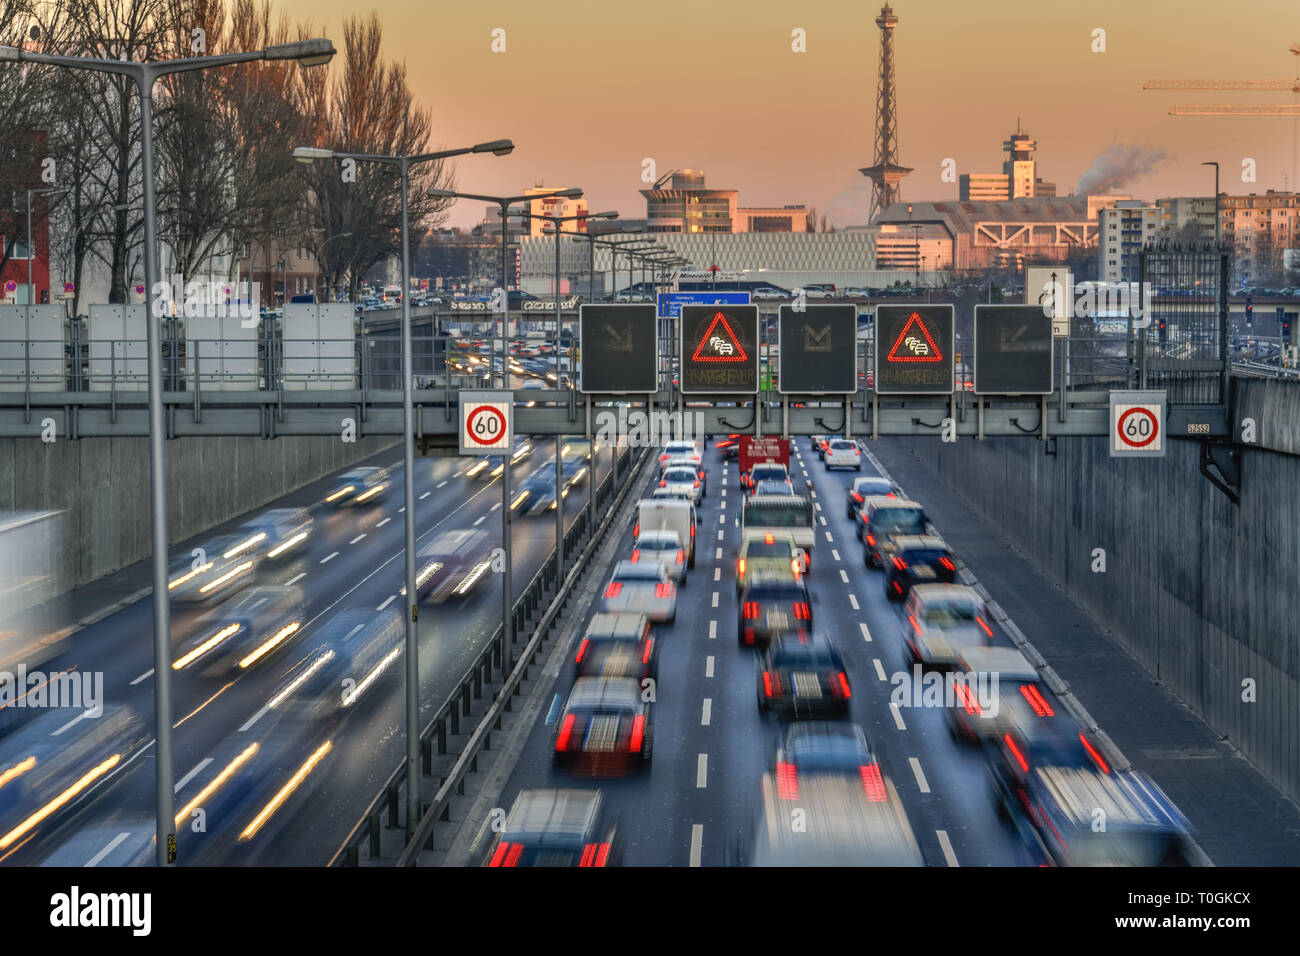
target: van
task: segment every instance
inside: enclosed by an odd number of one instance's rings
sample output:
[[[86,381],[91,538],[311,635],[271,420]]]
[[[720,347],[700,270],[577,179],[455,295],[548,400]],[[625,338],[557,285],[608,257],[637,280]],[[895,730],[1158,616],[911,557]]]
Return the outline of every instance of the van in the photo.
[[[699,520],[693,503],[687,499],[655,499],[644,499],[639,502],[637,523],[634,528],[634,537],[639,537],[643,532],[661,530],[674,531],[682,542],[690,542],[686,546],[688,553],[688,568],[695,568],[696,533]]]

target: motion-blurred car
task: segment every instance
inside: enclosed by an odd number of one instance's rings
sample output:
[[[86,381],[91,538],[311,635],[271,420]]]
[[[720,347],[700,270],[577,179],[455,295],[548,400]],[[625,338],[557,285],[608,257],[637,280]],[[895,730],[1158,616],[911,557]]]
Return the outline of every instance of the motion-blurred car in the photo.
[[[795,496],[794,486],[791,480],[787,479],[783,481],[775,480],[765,480],[755,483],[750,490],[752,496]]]
[[[571,486],[581,486],[588,478],[594,453],[600,451],[600,443],[581,437],[563,436],[560,440],[560,454],[562,462],[562,474],[565,481]]]
[[[762,647],[779,635],[793,633],[806,635],[812,627],[811,601],[806,586],[801,578],[787,570],[749,575],[747,586],[739,594],[737,631],[738,643],[743,646]]]
[[[450,530],[439,533],[431,541],[419,548],[416,563],[416,587],[418,600],[432,604],[442,603],[450,599],[468,596],[488,576],[492,561],[492,548],[486,530],[472,528]],[[406,590],[404,585],[399,592],[405,596]]]
[[[735,861],[744,865],[766,867],[923,866],[924,859],[893,782],[883,775],[878,787],[872,774],[871,782],[840,775],[816,775],[800,783],[797,799],[783,798],[775,773],[761,777],[761,811]],[[791,827],[792,812],[800,809],[802,827]]]
[[[932,535],[909,536],[900,535],[893,538],[893,549],[884,568],[884,589],[887,598],[892,601],[902,601],[906,599],[915,584],[946,583],[950,584],[955,581],[957,566],[955,556],[940,537]]]
[[[670,469],[681,468],[688,468],[695,472],[698,479],[701,483],[701,493],[703,497],[707,497],[707,472],[697,455],[675,455],[660,465],[660,476]]]
[[[1067,737],[1079,733],[1079,724],[1018,648],[1001,646],[969,646],[959,652],[959,670],[965,674],[965,682],[954,684],[954,706],[947,708],[950,730],[958,740],[981,742],[1000,739],[1008,732],[1013,732],[1025,739],[1041,736]]]
[[[862,787],[869,800],[882,801],[886,799],[882,770],[868,743],[864,732],[858,724],[842,721],[800,721],[787,726],[775,756],[774,767],[779,797],[795,801],[799,796],[801,782],[806,785],[810,780],[827,777],[839,777]]]
[[[502,475],[504,468],[503,455],[488,455],[481,457],[465,471],[465,475],[480,480],[487,480]],[[532,441],[524,436],[517,436],[511,460],[512,468],[516,467],[528,458],[532,452]]]
[[[602,595],[601,610],[612,613],[627,612],[645,614],[651,622],[671,625],[675,622],[677,599],[677,589],[667,573],[658,563],[619,561]]]
[[[868,497],[860,508],[862,519],[860,535],[864,546],[864,563],[871,568],[881,568],[885,559],[892,554],[894,546],[892,538],[898,535],[925,535],[927,523],[927,517],[921,505],[913,500],[895,497]]]
[[[786,635],[776,638],[770,643],[759,666],[757,694],[759,712],[763,714],[773,712],[795,719],[846,717],[850,712],[851,687],[844,664],[838,652],[825,637],[810,635]]]
[[[762,462],[754,465],[748,473],[741,476],[742,487],[748,489],[749,493],[753,495],[758,484],[765,481],[789,482],[790,478],[786,466],[778,463]]]
[[[653,740],[653,718],[650,704],[643,699],[641,682],[633,678],[586,677],[575,680],[556,725],[553,748],[554,763],[572,772],[600,776],[635,772],[648,766],[652,758]]]
[[[898,487],[889,479],[877,476],[855,478],[850,485],[846,493],[846,517],[852,519],[857,517],[860,523],[859,510],[867,497],[899,497]]]
[[[576,789],[536,789],[522,791],[513,804],[500,833],[491,843],[484,858],[484,865],[491,867],[601,867],[617,865],[620,852],[617,826],[609,817],[601,791]]]
[[[696,442],[688,440],[674,440],[666,443],[659,457],[659,465],[661,470],[668,461],[677,457],[690,457],[695,459],[697,463],[702,460],[702,450]]]
[[[862,453],[856,442],[841,438],[836,438],[829,441],[823,459],[828,471],[834,468],[850,468],[861,471]]]
[[[522,515],[546,514],[557,507],[555,461],[552,457],[531,473],[512,492],[511,509]],[[561,500],[567,499],[570,489],[566,484],[561,490],[559,496]]]
[[[189,553],[175,556],[169,564],[169,596],[171,601],[190,603],[214,603],[225,599],[251,583],[255,578],[260,562],[260,557],[255,547],[248,544],[249,536],[235,534],[211,538]]]
[[[736,565],[736,590],[738,594],[760,575],[769,576],[777,580],[790,579],[796,582],[807,569],[805,552],[795,544],[793,536],[787,533],[773,532],[747,532],[742,539]]]
[[[278,508],[268,510],[240,526],[240,534],[246,535],[245,540],[261,557],[272,560],[292,557],[305,547],[311,536],[313,520],[309,510],[300,508]]]
[[[667,488],[679,491],[688,491],[692,494],[694,503],[698,508],[703,494],[703,486],[696,468],[688,466],[677,466],[666,469],[663,473],[659,482],[659,489]]]
[[[329,494],[325,497],[325,502],[335,507],[348,507],[358,505],[375,503],[381,499],[391,484],[388,468],[373,466],[367,466],[348,471],[336,479]]]
[[[181,645],[172,664],[174,670],[220,677],[265,663],[282,653],[300,637],[304,621],[303,591],[298,586],[257,586],[245,590],[239,597],[208,613],[200,621],[193,636]]]
[[[643,562],[653,562],[661,566],[678,585],[684,587],[686,583],[687,573],[687,553],[676,532],[666,530],[646,531],[637,538],[629,560],[635,563]]]
[[[655,676],[657,669],[656,644],[648,617],[642,614],[621,613],[615,614],[601,612],[593,615],[587,625],[575,657],[574,677],[628,677],[642,679]]]
[[[928,667],[942,668],[958,665],[961,651],[967,647],[992,645],[993,635],[986,604],[976,591],[969,587],[951,584],[918,584],[912,588],[906,603],[908,626],[904,633],[909,661]]]
[[[739,460],[739,440],[740,436],[737,434],[729,434],[717,440],[714,446],[722,460],[727,461]]]

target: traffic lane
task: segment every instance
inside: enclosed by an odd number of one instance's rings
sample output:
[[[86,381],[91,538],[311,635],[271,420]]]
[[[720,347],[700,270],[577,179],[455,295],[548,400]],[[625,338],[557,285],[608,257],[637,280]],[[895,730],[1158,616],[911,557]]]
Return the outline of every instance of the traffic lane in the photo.
[[[999,818],[989,790],[985,759],[978,749],[953,740],[943,707],[917,706],[919,693],[912,692],[916,674],[906,657],[903,635],[906,624],[901,606],[885,598],[882,572],[867,569],[862,562],[862,546],[853,523],[844,513],[843,502],[853,475],[828,472],[812,452],[797,467],[813,481],[820,549],[831,561],[822,560],[810,577],[810,586],[828,592],[813,607],[818,631],[823,627],[817,611],[831,612],[830,633],[852,670],[855,693],[870,706],[871,721],[863,725],[899,791],[927,862],[939,865],[1020,865],[1027,862],[1012,831]],[[892,704],[897,690],[905,706]],[[868,464],[861,474],[875,473]]]

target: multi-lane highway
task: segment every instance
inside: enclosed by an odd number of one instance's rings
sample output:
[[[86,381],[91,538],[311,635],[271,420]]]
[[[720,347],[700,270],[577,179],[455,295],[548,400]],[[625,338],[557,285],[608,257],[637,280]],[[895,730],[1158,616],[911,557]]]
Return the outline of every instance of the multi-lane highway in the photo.
[[[405,752],[402,668],[394,666],[371,700],[344,723],[323,727],[291,727],[266,706],[295,658],[292,652],[232,678],[212,678],[182,670],[173,677],[177,811],[193,806],[177,830],[179,863],[321,865],[329,859]],[[327,478],[267,506],[313,508],[315,527],[307,547],[286,564],[262,563],[256,584],[291,584],[303,590],[306,608],[294,648],[309,648],[314,630],[340,610],[391,608],[403,583],[403,471],[392,450],[368,463],[392,466],[393,484],[377,503],[337,510],[319,505],[331,485]],[[59,849],[58,862],[76,865],[117,862],[135,846],[151,846],[154,770],[151,734],[130,757],[119,762],[70,818],[66,808],[41,821],[0,851],[0,860],[9,865],[38,863]],[[103,674],[103,703],[131,707],[150,725],[153,703],[150,603],[140,600],[77,632],[42,670]],[[501,622],[501,576],[493,574],[465,602],[426,607],[419,620],[422,724],[440,706]],[[416,530],[421,545],[442,529],[482,528],[499,544],[502,482],[467,476],[468,458],[417,459],[415,472]],[[269,804],[276,806],[253,839],[236,839],[244,823],[220,818],[219,786],[206,788],[222,767],[254,743],[268,761],[256,777],[238,777],[244,793],[238,812],[249,819]],[[521,592],[554,548],[555,522],[550,511],[543,517],[516,517],[512,523],[515,591]],[[173,604],[173,646],[179,648],[195,634],[202,612]],[[516,475],[526,474],[554,454],[554,441],[537,441],[531,458],[515,467]],[[49,735],[68,739],[86,718],[72,710]],[[588,500],[585,484],[566,499],[566,521],[571,523]],[[610,471],[610,454],[598,454],[597,481]],[[206,534],[173,550],[181,554],[211,536]],[[303,779],[290,786],[295,774],[319,753]]]

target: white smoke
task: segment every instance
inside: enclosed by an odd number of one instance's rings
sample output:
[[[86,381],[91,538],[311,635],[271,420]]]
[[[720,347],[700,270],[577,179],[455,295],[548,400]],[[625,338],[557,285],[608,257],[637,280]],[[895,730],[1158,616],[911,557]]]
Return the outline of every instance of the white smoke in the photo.
[[[1081,176],[1076,189],[1076,195],[1082,196],[1107,194],[1121,189],[1134,180],[1153,171],[1165,160],[1171,158],[1165,150],[1132,145],[1114,144],[1095,158],[1087,171]]]

